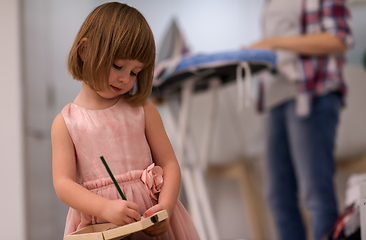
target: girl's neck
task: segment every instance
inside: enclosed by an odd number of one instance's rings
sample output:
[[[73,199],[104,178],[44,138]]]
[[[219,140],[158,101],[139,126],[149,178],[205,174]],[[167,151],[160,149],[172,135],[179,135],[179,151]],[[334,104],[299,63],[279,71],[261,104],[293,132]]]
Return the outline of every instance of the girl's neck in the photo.
[[[112,106],[118,102],[121,96],[115,97],[116,98],[107,99],[102,97],[94,90],[89,87],[86,83],[82,82],[82,86],[80,91],[78,95],[76,97],[73,102],[77,105],[90,110],[99,110],[108,108]]]

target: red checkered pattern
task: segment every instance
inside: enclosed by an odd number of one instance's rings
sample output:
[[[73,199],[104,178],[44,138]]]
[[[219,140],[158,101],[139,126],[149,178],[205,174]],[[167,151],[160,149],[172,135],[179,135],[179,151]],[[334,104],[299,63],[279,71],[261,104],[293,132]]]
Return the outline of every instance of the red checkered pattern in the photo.
[[[344,96],[346,93],[347,88],[343,78],[342,67],[345,62],[345,58],[343,54],[338,54],[340,55],[318,57],[300,56],[302,70],[302,78],[299,87],[300,93],[305,93],[312,97],[314,96],[323,94],[327,91],[329,91],[329,85],[335,91],[339,91]],[[322,32],[328,32],[337,37],[348,46],[353,46],[353,38],[350,26],[350,14],[345,2],[345,0],[321,0],[318,9],[307,9],[307,5],[305,0],[302,17],[302,34],[309,34],[316,33],[311,29],[317,29]]]

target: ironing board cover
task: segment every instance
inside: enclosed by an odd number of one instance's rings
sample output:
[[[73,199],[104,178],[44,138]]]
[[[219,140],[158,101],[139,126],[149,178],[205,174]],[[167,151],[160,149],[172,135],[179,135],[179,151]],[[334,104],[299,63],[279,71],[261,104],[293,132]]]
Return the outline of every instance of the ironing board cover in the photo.
[[[207,88],[207,79],[216,76],[220,78],[223,83],[231,81],[236,79],[236,67],[242,62],[248,62],[252,74],[264,69],[273,68],[276,64],[276,56],[273,51],[258,49],[245,49],[241,50],[228,51],[206,54],[200,54],[188,56],[180,58],[171,59],[164,61],[156,66],[153,85],[153,94],[164,94],[179,91],[182,83],[185,80],[193,76],[197,76],[199,79],[197,82],[195,90],[199,90]]]

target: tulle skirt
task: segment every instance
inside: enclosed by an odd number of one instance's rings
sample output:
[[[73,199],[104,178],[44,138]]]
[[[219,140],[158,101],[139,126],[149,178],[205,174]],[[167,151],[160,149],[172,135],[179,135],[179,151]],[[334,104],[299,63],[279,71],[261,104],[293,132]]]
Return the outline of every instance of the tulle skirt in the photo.
[[[156,195],[158,191],[159,184],[162,184],[162,180],[158,174],[155,174],[152,168],[145,170],[137,170],[128,172],[124,174],[115,176],[116,179],[119,185],[127,199],[136,203],[139,207],[139,212],[141,215],[148,209],[157,204]],[[160,240],[199,240],[199,236],[189,214],[178,199],[173,214],[170,219],[170,228],[166,233],[158,237],[149,237],[142,232],[138,232],[130,235],[125,239],[132,240],[149,240],[153,239]],[[104,223],[107,222],[103,219],[83,213],[70,207],[67,217],[65,228],[65,236],[82,228],[92,224]],[[117,190],[110,178],[104,178],[84,183],[83,186],[95,194],[111,199],[121,199]]]

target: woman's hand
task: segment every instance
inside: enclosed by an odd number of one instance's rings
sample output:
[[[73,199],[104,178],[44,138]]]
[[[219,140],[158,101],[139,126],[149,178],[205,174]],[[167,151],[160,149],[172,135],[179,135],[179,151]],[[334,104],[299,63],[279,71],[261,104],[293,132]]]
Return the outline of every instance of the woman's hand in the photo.
[[[275,39],[263,39],[263,40],[256,42],[252,44],[248,47],[247,48],[264,49],[270,50],[274,50],[274,43]]]
[[[103,209],[101,214],[102,218],[110,222],[119,226],[124,225],[135,222],[135,220],[137,221],[141,220],[141,217],[138,211],[138,206],[136,203],[129,201],[122,200],[118,199],[120,200],[109,200],[108,202]]]
[[[160,236],[161,235],[168,231],[169,227],[170,215],[168,211],[168,218],[144,230],[144,233],[149,236],[152,237]],[[165,209],[166,210],[167,210],[163,205],[159,204],[157,204],[145,211],[145,212],[143,215],[145,218],[150,216],[157,212],[158,212]]]

